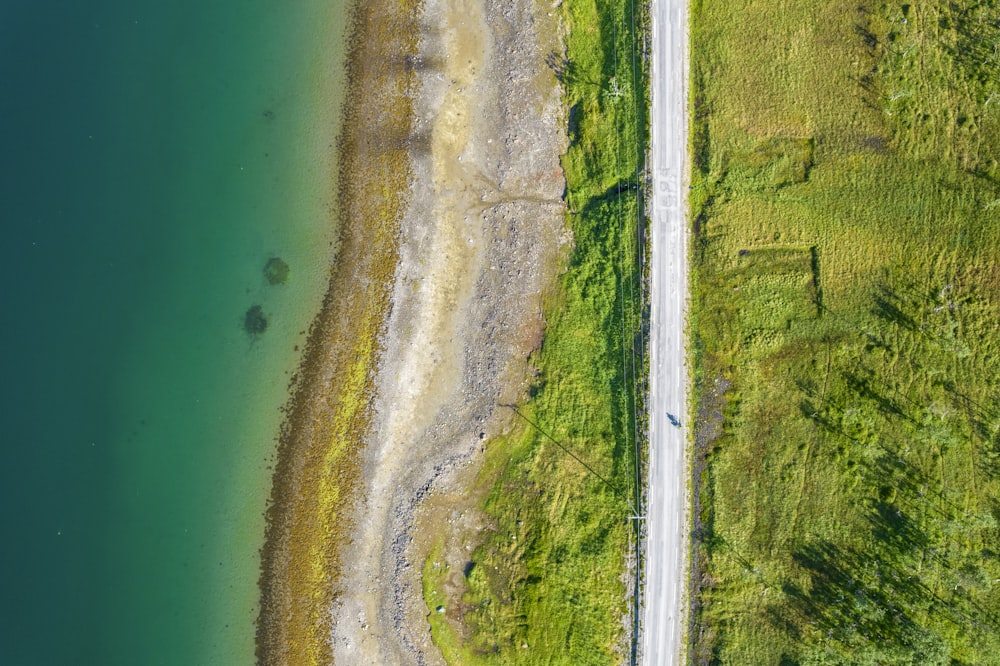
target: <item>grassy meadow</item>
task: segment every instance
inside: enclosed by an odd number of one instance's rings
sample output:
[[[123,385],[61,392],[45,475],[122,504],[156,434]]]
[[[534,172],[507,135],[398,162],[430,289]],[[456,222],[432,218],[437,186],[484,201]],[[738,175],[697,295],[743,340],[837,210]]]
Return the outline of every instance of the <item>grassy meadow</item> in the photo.
[[[1000,655],[1000,162],[1000,6],[990,1],[890,3],[861,0],[695,0],[692,4],[692,326],[697,398],[696,465],[695,625],[691,633],[692,662],[699,664],[998,664]]]
[[[544,345],[531,361],[538,373],[528,403],[519,407],[522,417],[512,434],[490,442],[478,489],[489,528],[482,533],[461,578],[464,591],[461,602],[430,616],[434,639],[450,664],[564,664],[576,666],[620,663],[630,648],[627,559],[634,553],[634,524],[628,520],[636,491],[635,433],[642,430],[641,406],[636,405],[636,377],[642,382],[640,251],[637,239],[638,183],[646,119],[645,87],[632,19],[633,4],[616,0],[565,0],[561,8],[566,29],[566,54],[552,54],[548,63],[564,85],[570,147],[563,160],[567,181],[568,220],[575,242],[567,254],[559,289],[548,297]],[[446,598],[445,581],[455,574],[432,564],[440,558],[440,549],[430,554],[424,569],[424,596],[433,610]]]

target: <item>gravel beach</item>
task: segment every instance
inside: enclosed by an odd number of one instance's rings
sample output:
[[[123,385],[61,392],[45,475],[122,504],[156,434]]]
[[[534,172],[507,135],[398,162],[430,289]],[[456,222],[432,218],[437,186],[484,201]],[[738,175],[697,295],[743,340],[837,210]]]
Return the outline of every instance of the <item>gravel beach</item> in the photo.
[[[314,326],[278,460],[261,585],[264,594],[258,639],[260,663],[421,664],[444,663],[432,642],[419,580],[429,532],[445,527],[420,519],[422,504],[432,495],[462,497],[461,479],[470,477],[492,435],[507,428],[512,414],[499,405],[524,400],[530,375],[529,354],[540,346],[544,332],[543,295],[553,289],[571,241],[565,226],[564,179],[559,159],[566,149],[565,120],[556,73],[547,65],[562,56],[556,7],[531,0],[424,0],[414,14],[401,4],[360,8],[352,73],[357,87],[341,148],[351,153],[340,181],[344,199],[342,243],[326,309]],[[368,47],[363,35],[396,34],[395,42]],[[376,27],[375,11],[391,19],[394,28]],[[385,117],[357,112],[368,100]],[[343,411],[349,407],[356,417],[344,425]],[[302,622],[318,628],[304,635]],[[399,38],[410,28],[416,40]]]

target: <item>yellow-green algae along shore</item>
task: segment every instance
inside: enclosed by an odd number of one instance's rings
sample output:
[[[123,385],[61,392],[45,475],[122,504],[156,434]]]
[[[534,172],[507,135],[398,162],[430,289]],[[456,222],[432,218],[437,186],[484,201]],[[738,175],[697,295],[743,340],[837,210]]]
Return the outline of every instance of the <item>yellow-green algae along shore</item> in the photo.
[[[414,80],[411,64],[416,55],[417,4],[406,0],[377,0],[353,7],[347,102],[339,148],[341,157],[337,184],[340,203],[340,242],[322,309],[313,323],[281,433],[262,556],[261,607],[257,631],[257,657],[260,664],[318,665],[332,662],[330,643],[331,612],[340,570],[340,547],[350,531],[347,510],[358,483],[359,454],[369,423],[373,375],[380,351],[380,336],[389,306],[391,280],[397,259],[398,227],[411,175],[407,150],[412,120],[411,91]]]

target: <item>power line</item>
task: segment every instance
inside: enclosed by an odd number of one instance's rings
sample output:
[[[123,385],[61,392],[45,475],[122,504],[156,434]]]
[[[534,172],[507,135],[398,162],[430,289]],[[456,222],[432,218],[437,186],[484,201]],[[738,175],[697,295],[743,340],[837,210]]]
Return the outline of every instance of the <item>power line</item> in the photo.
[[[634,239],[637,246],[632,258],[640,253],[639,244],[642,222],[642,193],[640,177],[640,168],[644,163],[644,147],[641,140],[640,131],[639,91],[636,80],[637,73],[636,54],[636,45],[638,37],[635,21],[635,0],[630,0],[631,38],[630,42],[631,59],[632,89],[636,151],[636,177],[637,185],[636,218],[636,233]],[[638,396],[634,394],[633,409],[634,469],[637,498],[641,484],[639,458]],[[637,390],[638,380],[635,348],[636,330],[636,313],[632,312],[632,367],[633,379]],[[631,300],[635,302],[635,292],[640,290],[634,286],[634,271],[629,280]],[[641,318],[637,327],[641,329]]]
[[[634,117],[634,130],[636,157],[634,176],[636,180],[636,210],[635,249],[630,248],[631,261],[636,261],[645,255],[641,247],[643,190],[646,180],[641,178],[644,150],[641,134],[639,89],[637,85],[636,44],[638,37],[635,20],[635,0],[630,0],[631,33],[630,37],[632,98]],[[641,476],[640,472],[638,406],[639,398],[636,356],[636,314],[633,310],[630,319],[630,340],[633,383],[632,404],[633,430],[633,468],[634,500],[637,505],[642,505]],[[633,666],[638,663],[640,649],[639,644],[641,629],[643,562],[641,547],[642,526],[637,519],[635,533],[636,537],[634,582],[635,586],[632,610],[632,638],[630,648],[630,661]],[[635,293],[640,290],[635,287],[635,269],[629,273],[629,286],[630,302],[635,308]],[[638,324],[641,328],[641,305]],[[639,261],[639,267],[644,265],[644,261]]]
[[[637,378],[635,358],[635,327],[632,314],[627,306],[635,304],[635,295],[633,283],[633,272],[628,267],[635,258],[625,222],[621,191],[622,169],[622,130],[618,104],[620,96],[615,94],[614,111],[616,178],[617,217],[619,228],[619,248],[620,264],[618,290],[620,302],[620,314],[622,365],[622,378],[625,389],[626,434],[631,431],[631,447],[626,443],[626,450],[631,449],[635,469],[638,469],[638,423],[637,402],[634,390],[637,384]],[[611,20],[613,31],[614,77],[615,90],[618,91],[617,76],[619,70],[618,45],[618,15],[612,10]],[[634,495],[638,495],[639,481],[637,473],[633,479]],[[629,391],[629,351],[631,351],[631,384],[632,392]],[[632,98],[635,99],[635,72],[632,70]],[[628,284],[628,298],[626,299],[626,280]],[[627,421],[631,411],[631,424]]]

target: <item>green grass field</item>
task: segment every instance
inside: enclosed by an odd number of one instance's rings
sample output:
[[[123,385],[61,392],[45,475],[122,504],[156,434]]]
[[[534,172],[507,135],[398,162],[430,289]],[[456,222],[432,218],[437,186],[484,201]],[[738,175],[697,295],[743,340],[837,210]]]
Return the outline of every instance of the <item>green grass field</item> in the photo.
[[[1000,664],[1000,153],[1000,5],[990,1],[927,2],[695,0],[692,7],[693,305],[692,319],[699,423],[695,444],[698,497],[695,556],[696,616],[691,637],[694,664]]]
[[[636,377],[642,380],[639,255],[637,237],[638,165],[646,122],[645,86],[639,56],[633,58],[632,3],[615,1],[567,0],[560,7],[568,33],[565,58],[554,53],[549,63],[564,84],[571,146],[563,161],[567,179],[568,224],[573,232],[574,246],[567,256],[558,292],[549,297],[544,345],[532,360],[538,372],[531,399],[520,412],[593,469],[594,473],[523,420],[510,436],[490,442],[479,483],[490,528],[478,536],[479,544],[460,578],[465,590],[460,607],[430,615],[433,637],[450,664],[563,664],[577,666],[618,663],[628,654],[626,560],[634,550],[635,534],[628,518],[635,491],[634,435],[644,427],[636,421]],[[424,595],[430,609],[436,609],[445,596],[444,581],[455,573],[433,565],[441,555],[433,551],[424,567]]]

